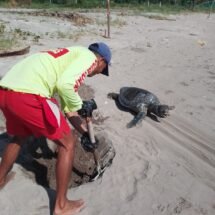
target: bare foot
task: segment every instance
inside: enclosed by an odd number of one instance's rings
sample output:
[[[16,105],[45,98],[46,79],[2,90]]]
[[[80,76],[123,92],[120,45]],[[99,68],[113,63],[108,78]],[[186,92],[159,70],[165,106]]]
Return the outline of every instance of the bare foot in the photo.
[[[71,201],[67,201],[64,208],[60,209],[62,208],[56,208],[54,212],[54,215],[74,215],[81,211],[84,207],[84,202],[81,198],[81,200]]]
[[[0,182],[0,190],[4,188],[6,184],[14,178],[16,173],[15,172],[12,172],[8,173],[8,174],[4,180],[5,181]]]

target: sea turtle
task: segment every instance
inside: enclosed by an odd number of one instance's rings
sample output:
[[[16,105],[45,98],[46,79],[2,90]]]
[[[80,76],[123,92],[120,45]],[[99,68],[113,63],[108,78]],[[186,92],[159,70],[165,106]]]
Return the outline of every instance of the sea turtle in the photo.
[[[108,97],[114,99],[117,103],[119,105],[125,109],[126,109],[135,113],[135,117],[134,118],[131,122],[127,124],[127,127],[130,128],[140,123],[147,114],[150,115],[155,115],[155,116],[163,118],[168,116],[169,114],[169,110],[171,110],[175,108],[174,106],[170,106],[161,104],[158,98],[152,93],[144,89],[133,87],[122,87],[119,94],[117,93],[110,93],[109,92]]]

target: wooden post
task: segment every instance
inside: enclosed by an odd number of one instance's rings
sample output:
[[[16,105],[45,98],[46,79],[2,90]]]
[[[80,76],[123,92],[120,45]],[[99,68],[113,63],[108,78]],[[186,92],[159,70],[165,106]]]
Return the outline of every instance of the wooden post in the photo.
[[[110,0],[107,0],[107,33],[106,37],[109,38],[110,38]]]
[[[213,8],[213,6],[215,2],[215,0],[213,0],[210,7],[208,17],[209,18],[212,10]]]

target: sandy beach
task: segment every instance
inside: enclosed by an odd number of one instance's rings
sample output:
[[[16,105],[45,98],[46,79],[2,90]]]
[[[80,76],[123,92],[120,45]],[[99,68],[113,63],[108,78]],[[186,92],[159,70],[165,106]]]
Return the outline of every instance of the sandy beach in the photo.
[[[98,127],[106,132],[113,143],[116,151],[116,156],[111,167],[106,170],[102,179],[74,188],[69,189],[68,194],[71,199],[83,198],[86,203],[86,208],[78,214],[86,215],[215,215],[215,209],[215,51],[215,15],[201,14],[197,13],[172,15],[160,19],[144,14],[131,15],[125,11],[112,11],[111,16],[111,38],[103,37],[106,27],[106,16],[104,12],[96,12],[80,13],[91,21],[83,26],[77,25],[70,20],[53,17],[35,16],[23,13],[9,13],[4,10],[0,10],[0,23],[4,23],[9,28],[17,28],[40,36],[39,42],[25,41],[31,44],[30,54],[3,58],[0,58],[0,73],[2,77],[14,64],[28,55],[36,52],[53,48],[81,45],[88,46],[91,42],[102,41],[110,45],[113,55],[112,64],[110,68],[110,77],[98,76],[94,78],[87,78],[85,83],[93,89],[99,112],[106,120]],[[12,168],[16,173],[15,177],[5,188],[0,191],[0,215],[44,215],[51,214],[55,191],[38,185],[21,165],[17,164]],[[159,98],[162,103],[175,106],[170,116],[157,122],[147,116],[140,125],[130,129],[126,129],[126,124],[132,120],[133,116],[129,113],[118,109],[114,101],[107,98],[108,92],[119,92],[120,88],[126,86],[139,87],[151,91]],[[0,153],[2,153],[6,140],[2,135],[0,145]],[[0,124],[2,132],[4,129],[4,120]]]

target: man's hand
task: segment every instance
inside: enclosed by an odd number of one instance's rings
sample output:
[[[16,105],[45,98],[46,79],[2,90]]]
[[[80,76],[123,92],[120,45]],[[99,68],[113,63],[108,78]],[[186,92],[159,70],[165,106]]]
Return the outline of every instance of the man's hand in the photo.
[[[97,107],[96,103],[94,99],[89,100],[83,101],[82,107],[79,111],[78,109],[78,114],[84,118],[91,117],[92,117],[92,114],[93,110],[97,109]]]
[[[66,113],[66,117],[67,117],[69,121],[76,130],[81,134],[84,134],[82,133],[87,132],[87,129],[85,121],[83,121],[79,114],[76,112],[68,112],[70,113]]]
[[[86,132],[82,135],[81,140],[81,144],[84,149],[89,152],[93,152],[98,146],[97,141],[96,143],[92,143],[89,136],[88,132]]]

